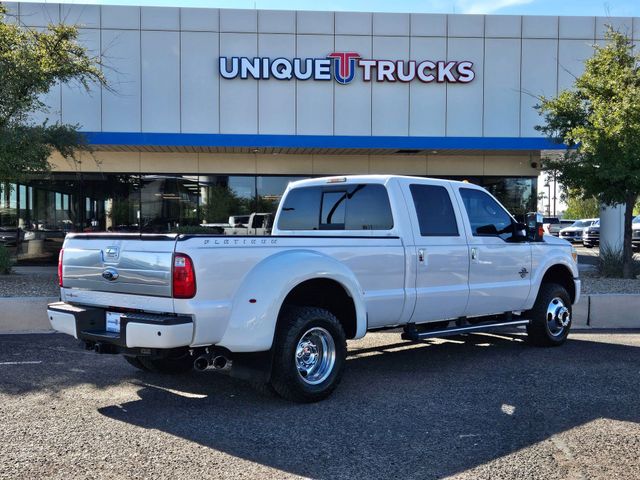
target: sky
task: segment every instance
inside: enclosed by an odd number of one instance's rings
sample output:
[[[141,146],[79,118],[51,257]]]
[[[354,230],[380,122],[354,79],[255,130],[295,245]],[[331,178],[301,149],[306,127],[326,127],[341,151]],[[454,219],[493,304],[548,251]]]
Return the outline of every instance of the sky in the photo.
[[[355,11],[376,12],[441,13],[497,14],[532,15],[575,15],[598,16],[640,16],[640,0],[57,0],[52,3],[127,5],[232,8],[302,10]]]

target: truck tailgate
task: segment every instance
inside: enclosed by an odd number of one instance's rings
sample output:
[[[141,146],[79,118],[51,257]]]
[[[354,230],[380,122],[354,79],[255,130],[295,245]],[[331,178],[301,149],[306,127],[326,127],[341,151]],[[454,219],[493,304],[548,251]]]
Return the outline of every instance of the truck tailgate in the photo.
[[[166,297],[172,297],[171,273],[172,259],[176,239],[176,235],[92,235],[72,235],[65,240],[63,256],[63,282],[65,288],[77,288],[94,291]]]

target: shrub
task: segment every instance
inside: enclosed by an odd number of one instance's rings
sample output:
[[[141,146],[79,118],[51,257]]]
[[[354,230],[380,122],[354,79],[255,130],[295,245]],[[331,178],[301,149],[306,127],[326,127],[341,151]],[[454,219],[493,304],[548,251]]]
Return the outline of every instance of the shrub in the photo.
[[[622,248],[613,248],[607,245],[600,244],[600,254],[598,268],[601,276],[611,278],[623,278],[623,265],[624,261]],[[633,260],[633,266],[634,276],[640,272],[640,262]]]
[[[8,250],[5,245],[0,244],[0,274],[7,274],[11,273],[12,267],[12,263],[10,255]]]

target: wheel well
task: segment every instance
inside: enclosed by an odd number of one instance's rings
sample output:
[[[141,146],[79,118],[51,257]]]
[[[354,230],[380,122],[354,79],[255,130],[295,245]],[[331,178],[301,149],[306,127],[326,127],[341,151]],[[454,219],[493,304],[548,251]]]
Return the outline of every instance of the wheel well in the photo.
[[[555,283],[564,287],[569,294],[572,304],[575,300],[576,296],[575,285],[571,271],[565,266],[557,264],[549,268],[544,275],[541,283]]]
[[[328,279],[312,279],[301,283],[294,288],[286,297],[283,303],[281,310],[287,306],[307,306],[323,308],[331,312],[341,323],[348,339],[355,337],[357,329],[357,319],[354,301],[343,286],[339,282]]]

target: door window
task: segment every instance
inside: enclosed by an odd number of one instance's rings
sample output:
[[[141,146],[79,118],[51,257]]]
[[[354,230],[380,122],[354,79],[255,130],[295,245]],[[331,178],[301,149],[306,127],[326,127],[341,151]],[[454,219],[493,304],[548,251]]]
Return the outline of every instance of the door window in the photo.
[[[511,226],[513,221],[511,217],[498,202],[485,192],[479,190],[466,188],[461,188],[460,192],[468,217],[472,231],[473,236],[499,236],[505,240],[512,236]]]
[[[459,236],[455,213],[451,201],[449,193],[445,187],[434,185],[428,185],[412,184],[410,188],[415,207],[420,229],[421,236],[429,237],[434,236]]]

